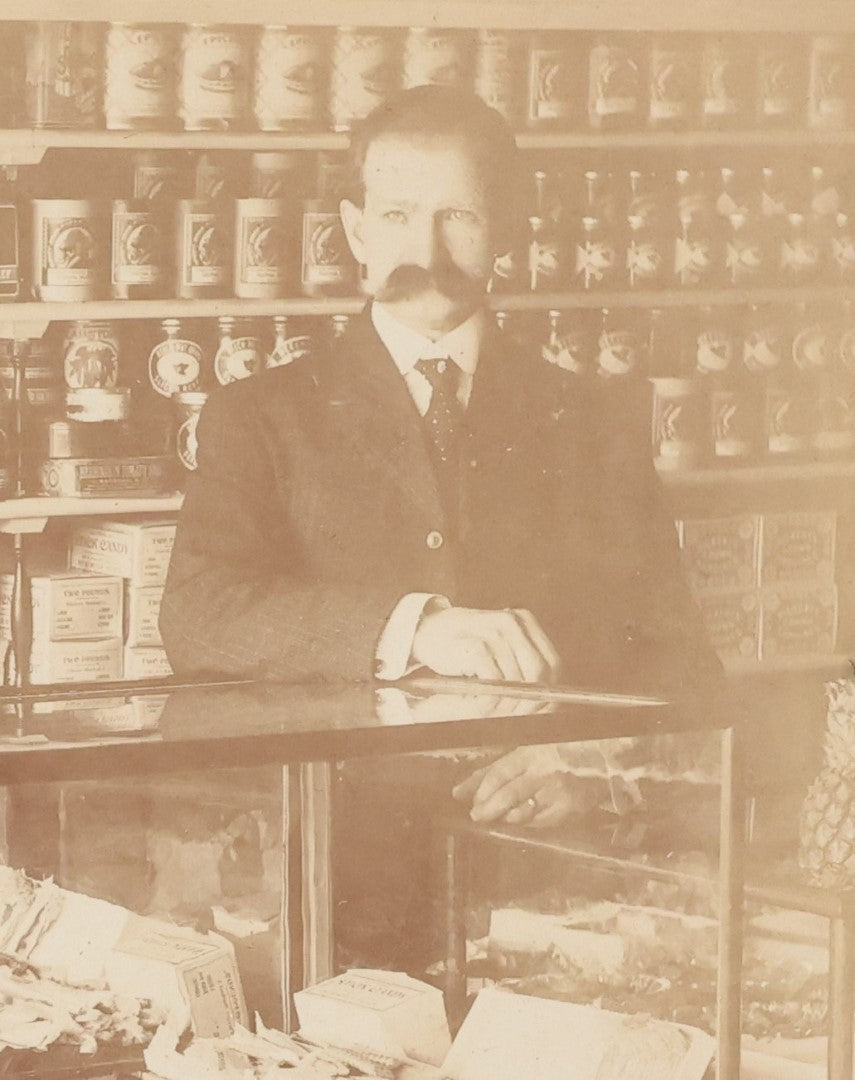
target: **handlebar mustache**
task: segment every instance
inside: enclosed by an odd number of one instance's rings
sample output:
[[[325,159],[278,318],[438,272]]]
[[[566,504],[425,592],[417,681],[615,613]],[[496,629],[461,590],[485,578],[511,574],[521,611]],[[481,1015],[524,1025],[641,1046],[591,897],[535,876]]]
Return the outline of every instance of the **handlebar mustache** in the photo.
[[[447,262],[428,268],[412,264],[403,264],[392,270],[375,294],[375,299],[381,302],[391,302],[411,299],[431,288],[453,300],[464,300],[483,295],[485,284],[481,279],[471,277],[453,263]]]

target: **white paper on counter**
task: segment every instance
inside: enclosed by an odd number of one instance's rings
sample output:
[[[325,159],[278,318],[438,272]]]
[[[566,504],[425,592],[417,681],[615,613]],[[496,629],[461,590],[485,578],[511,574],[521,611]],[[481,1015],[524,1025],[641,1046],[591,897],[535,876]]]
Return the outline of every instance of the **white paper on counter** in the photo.
[[[518,1080],[522,1077],[553,1080],[639,1080],[702,1080],[715,1048],[714,1039],[695,1028],[608,1012],[598,1008],[519,995],[492,988],[481,991],[461,1028],[444,1063],[443,1074],[452,1080]],[[621,1045],[631,1049],[631,1074],[624,1066],[609,1070],[606,1061]],[[663,1052],[666,1045],[682,1049],[672,1062]]]

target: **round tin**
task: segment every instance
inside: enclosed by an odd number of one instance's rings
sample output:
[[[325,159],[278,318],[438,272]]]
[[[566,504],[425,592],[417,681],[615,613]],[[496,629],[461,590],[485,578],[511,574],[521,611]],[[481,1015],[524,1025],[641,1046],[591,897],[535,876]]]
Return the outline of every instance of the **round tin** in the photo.
[[[344,131],[350,129],[354,122],[362,119],[385,100],[395,87],[398,80],[399,52],[396,33],[388,30],[351,27],[337,27],[333,41],[329,112],[333,130]]]
[[[114,200],[112,205],[111,292],[114,298],[123,299],[164,297],[165,293],[167,254],[164,231],[164,216],[153,208],[151,201],[135,200]]]
[[[66,391],[66,414],[70,419],[91,423],[107,421],[118,421],[127,419],[130,411],[131,390],[127,387],[106,389],[94,388],[70,389]]]
[[[185,27],[179,91],[179,114],[186,130],[227,130],[242,127],[247,119],[250,54],[250,44],[245,30],[227,25],[192,24]]]
[[[257,42],[254,83],[254,111],[258,127],[266,131],[277,131],[318,125],[324,117],[329,49],[326,32],[317,28],[280,26],[263,26]]]
[[[108,389],[117,386],[119,370],[119,341],[115,323],[103,320],[80,320],[70,324],[63,343],[63,367],[66,387],[70,389],[83,389],[87,388]]]
[[[176,212],[176,279],[175,294],[180,298],[213,298],[229,295],[233,260],[231,240],[231,223],[224,209],[208,199],[182,199],[177,203]]]
[[[49,21],[27,23],[25,48],[26,77],[24,103],[26,121],[34,127],[71,128],[90,128],[98,126],[101,118],[102,88],[103,31],[100,24],[93,22]]]
[[[155,345],[149,356],[148,368],[150,386],[163,397],[170,398],[175,394],[199,390],[203,355],[200,346],[194,341],[183,337],[181,321],[175,318],[167,318],[162,321],[162,328],[166,337]]]
[[[241,298],[280,298],[287,295],[289,280],[288,252],[289,246],[286,224],[287,203],[281,199],[249,199],[235,199],[235,240],[234,295]]]
[[[49,301],[82,301],[98,299],[103,292],[103,276],[106,259],[103,225],[99,204],[92,200],[34,199],[32,203],[33,224],[32,233],[32,269],[34,294],[39,299]]]
[[[112,23],[107,32],[104,107],[106,128],[119,130],[140,129],[164,129],[176,125],[176,105],[178,45],[176,31],[172,26],[130,23]]]

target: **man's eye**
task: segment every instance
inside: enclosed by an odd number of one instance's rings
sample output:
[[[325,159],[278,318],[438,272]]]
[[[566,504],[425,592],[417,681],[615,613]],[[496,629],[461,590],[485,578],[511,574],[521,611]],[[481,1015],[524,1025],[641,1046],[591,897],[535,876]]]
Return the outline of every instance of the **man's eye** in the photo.
[[[447,219],[458,223],[471,224],[477,224],[480,219],[477,213],[472,210],[461,208],[455,208],[447,211]]]
[[[393,224],[403,224],[406,220],[406,215],[404,211],[400,210],[388,210],[382,214],[383,221]]]

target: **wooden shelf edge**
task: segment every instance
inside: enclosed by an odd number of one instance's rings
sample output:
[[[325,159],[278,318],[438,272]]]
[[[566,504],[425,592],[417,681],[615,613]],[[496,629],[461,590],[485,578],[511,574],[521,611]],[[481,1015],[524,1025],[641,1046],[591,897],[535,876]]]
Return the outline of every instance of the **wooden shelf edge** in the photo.
[[[833,677],[853,676],[852,662],[848,656],[843,654],[789,656],[782,656],[763,660],[736,658],[730,658],[723,661],[727,675],[735,677],[762,677],[786,674],[818,674]]]
[[[49,520],[58,518],[92,516],[113,516],[148,513],[177,513],[183,503],[183,495],[179,493],[171,493],[160,496],[135,498],[130,496],[111,498],[34,496],[0,501],[0,533],[9,534],[42,532]]]
[[[838,460],[825,462],[759,465],[688,470],[681,472],[659,470],[658,474],[663,484],[670,488],[702,488],[729,485],[755,485],[786,482],[814,482],[818,480],[839,478],[844,479],[855,477],[855,460]]]

